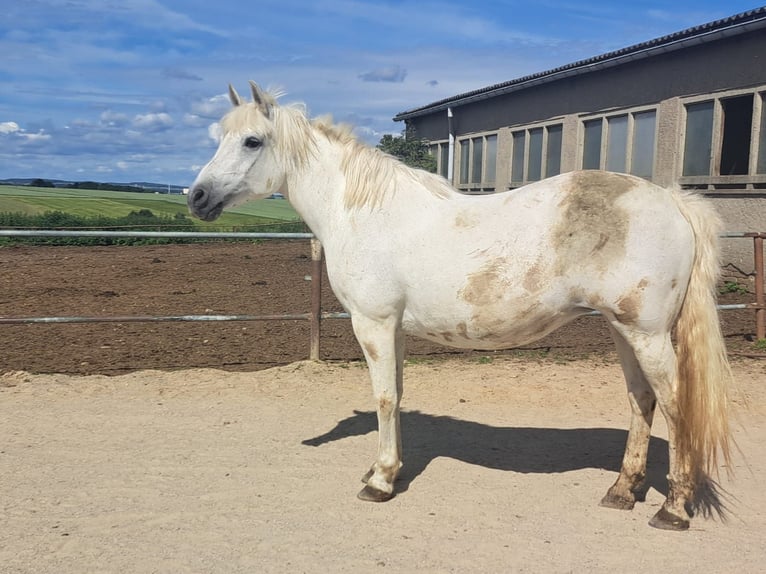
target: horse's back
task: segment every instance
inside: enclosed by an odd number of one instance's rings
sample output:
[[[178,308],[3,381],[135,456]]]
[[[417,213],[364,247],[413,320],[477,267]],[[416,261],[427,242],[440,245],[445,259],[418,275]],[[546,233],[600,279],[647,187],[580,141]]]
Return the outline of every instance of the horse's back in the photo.
[[[591,283],[603,278],[611,280],[615,274],[670,264],[682,265],[693,248],[693,233],[681,210],[677,193],[631,175],[591,170],[566,173],[510,191],[486,197],[463,196],[436,206],[433,224],[412,225],[402,236],[411,236],[428,250],[422,255],[436,260],[445,272],[455,266],[458,273],[485,264],[486,258],[505,259],[510,269],[516,272],[529,268],[546,268],[551,277],[564,279],[586,275]]]

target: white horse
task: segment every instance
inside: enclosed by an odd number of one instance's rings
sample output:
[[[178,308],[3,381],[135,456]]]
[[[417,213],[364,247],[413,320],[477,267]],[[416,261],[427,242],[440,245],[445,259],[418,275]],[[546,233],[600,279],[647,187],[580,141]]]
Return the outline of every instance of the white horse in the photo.
[[[279,106],[274,96],[251,82],[253,102],[246,102],[229,86],[233,108],[222,120],[221,146],[191,187],[187,201],[193,215],[213,221],[227,207],[278,192],[284,194],[324,246],[329,280],[338,299],[351,316],[353,328],[367,361],[378,408],[379,450],[359,495],[363,500],[384,501],[391,498],[402,461],[399,409],[402,393],[404,333],[465,349],[502,349],[530,343],[585,313],[598,309],[607,320],[625,374],[632,417],[620,474],[601,502],[605,506],[630,510],[643,495],[650,430],[656,403],[667,420],[669,435],[669,489],[666,501],[649,523],[660,528],[686,530],[699,485],[710,484],[720,462],[730,462],[727,386],[730,374],[715,304],[715,286],[719,270],[717,238],[721,223],[709,204],[696,195],[664,189],[635,176],[597,171],[570,172],[508,192],[472,198],[458,193],[441,177],[418,170],[356,140],[347,129],[324,119],[310,120],[301,106]],[[677,350],[671,342],[671,330],[676,328]]]

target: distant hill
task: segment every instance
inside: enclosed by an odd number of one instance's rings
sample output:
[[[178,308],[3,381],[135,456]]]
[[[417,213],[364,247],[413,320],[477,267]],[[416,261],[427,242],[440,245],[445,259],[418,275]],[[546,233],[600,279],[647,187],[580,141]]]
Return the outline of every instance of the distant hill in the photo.
[[[90,183],[97,184],[93,187],[112,186],[119,187],[121,191],[130,191],[130,188],[134,188],[138,192],[152,191],[162,193],[179,194],[183,193],[184,187],[176,185],[148,182],[89,182],[76,181],[42,178],[7,178],[0,181],[0,185],[4,185],[27,186],[41,179],[52,184],[56,187],[61,188],[71,187],[78,184],[82,187],[82,183]]]

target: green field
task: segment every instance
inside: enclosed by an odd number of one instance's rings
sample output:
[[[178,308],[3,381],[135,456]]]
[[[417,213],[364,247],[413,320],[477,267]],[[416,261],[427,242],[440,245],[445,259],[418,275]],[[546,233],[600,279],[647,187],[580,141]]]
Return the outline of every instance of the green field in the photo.
[[[25,186],[0,186],[0,212],[22,213],[31,215],[40,214],[50,211],[58,211],[84,217],[100,216],[117,218],[126,216],[131,212],[147,209],[156,215],[172,217],[179,213],[187,215],[186,196],[177,195],[55,188],[40,188]],[[228,211],[213,223],[197,222],[203,227],[228,227],[301,220],[285,199],[268,199],[259,201],[254,201]]]

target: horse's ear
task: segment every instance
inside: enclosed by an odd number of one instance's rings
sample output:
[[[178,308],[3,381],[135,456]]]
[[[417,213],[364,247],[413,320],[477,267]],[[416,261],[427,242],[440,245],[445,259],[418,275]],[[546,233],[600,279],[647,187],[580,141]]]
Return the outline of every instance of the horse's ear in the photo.
[[[230,83],[228,86],[228,91],[230,100],[233,106],[240,106],[243,102],[239,95]]]
[[[254,81],[250,80],[249,82],[251,89],[253,101],[259,109],[263,112],[266,117],[271,118],[272,116],[272,109],[274,102],[274,98],[268,94],[262,91]]]

